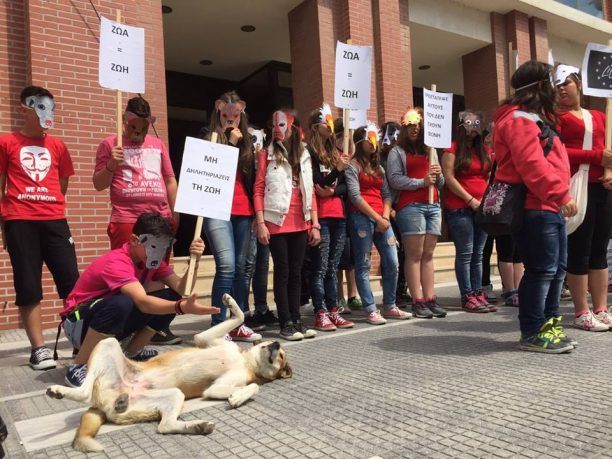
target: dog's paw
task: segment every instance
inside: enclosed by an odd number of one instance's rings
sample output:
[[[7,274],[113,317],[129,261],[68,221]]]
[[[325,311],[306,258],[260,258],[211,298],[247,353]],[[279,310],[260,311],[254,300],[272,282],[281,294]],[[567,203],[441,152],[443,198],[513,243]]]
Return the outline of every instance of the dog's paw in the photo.
[[[244,395],[239,392],[233,394],[228,397],[228,403],[231,408],[236,408],[245,403],[248,398],[244,397]]]
[[[233,297],[228,294],[224,294],[222,299],[224,304],[230,309],[231,313],[231,314],[235,316],[240,314],[242,312],[240,308],[236,302]]]
[[[51,398],[58,399],[62,399],[64,398],[64,394],[62,392],[62,387],[58,385],[53,385],[48,388],[46,392],[46,395]]]
[[[193,431],[194,434],[198,434],[203,435],[209,434],[213,432],[215,425],[213,422],[203,421],[193,421],[192,427]]]
[[[115,401],[114,408],[115,412],[118,413],[123,413],[128,409],[129,403],[129,398],[128,394],[123,394],[119,395]]]

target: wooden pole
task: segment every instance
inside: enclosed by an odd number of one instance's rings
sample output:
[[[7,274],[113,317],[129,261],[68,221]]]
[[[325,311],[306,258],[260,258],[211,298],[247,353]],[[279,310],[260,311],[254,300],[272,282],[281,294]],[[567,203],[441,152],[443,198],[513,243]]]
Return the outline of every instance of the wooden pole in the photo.
[[[345,108],[343,111],[343,153],[350,155],[349,151],[350,129],[349,130],[350,122],[350,109]]]
[[[436,148],[430,147],[429,150],[429,163],[430,167],[434,162],[434,157],[437,153],[435,149]],[[434,185],[430,185],[428,190],[429,194],[429,204],[434,204]],[[437,85],[432,83],[431,87],[431,91],[436,92],[437,90]]]
[[[122,147],[123,125],[122,95],[122,91],[118,90],[116,92],[116,106],[117,128],[117,146]],[[122,15],[121,10],[117,9],[116,12],[116,22],[121,24],[122,20]]]
[[[190,253],[190,257],[187,274],[187,279],[185,289],[185,295],[189,296],[192,292],[192,287],[194,272],[195,274],[196,259],[195,255],[191,254]],[[199,237],[201,237],[201,233],[203,224],[203,217],[198,215],[194,234],[194,240]],[[218,135],[216,132],[212,132],[210,141],[216,144],[218,139]]]

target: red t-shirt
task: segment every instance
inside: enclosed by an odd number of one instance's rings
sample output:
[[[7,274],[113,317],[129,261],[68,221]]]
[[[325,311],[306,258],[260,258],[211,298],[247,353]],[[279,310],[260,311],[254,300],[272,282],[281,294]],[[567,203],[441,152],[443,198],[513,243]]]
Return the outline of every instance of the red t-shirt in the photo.
[[[66,305],[62,314],[69,312],[83,302],[101,298],[106,298],[118,293],[122,286],[139,281],[144,285],[148,282],[166,278],[174,273],[173,269],[167,265],[165,261],[161,263],[159,268],[147,270],[144,264],[136,265],[130,255],[129,243],[125,243],[122,247],[106,253],[92,262],[83,272],[66,300]]]
[[[420,155],[406,153],[406,175],[412,178],[423,179],[429,170],[430,166],[428,155]],[[412,190],[402,190],[397,203],[395,207],[397,211],[413,203],[418,203],[429,204],[429,191],[428,187]],[[436,187],[434,187],[434,202],[437,202],[438,198],[438,191]]]
[[[145,212],[157,211],[167,219],[171,219],[171,210],[169,206],[165,178],[174,176],[173,170],[167,149],[161,140],[155,137],[147,135],[141,144],[134,143],[124,136],[123,143],[124,161],[114,171],[110,189],[110,196],[112,208],[110,221],[120,223],[135,223],[139,216]],[[96,173],[105,168],[110,157],[112,148],[116,145],[116,135],[108,137],[102,141],[97,150],[95,171]]]
[[[302,194],[301,193],[299,176],[294,170],[292,177],[292,193],[288,212],[282,226],[266,221],[266,224],[271,235],[272,234],[288,233],[295,232],[304,231],[308,229],[308,224],[305,220],[303,210]]]
[[[359,174],[358,179],[359,177],[360,194],[363,200],[376,212],[380,215],[382,215],[384,208],[384,202],[382,196],[382,189],[384,181],[383,176],[379,176],[367,174],[362,170]],[[358,211],[357,207],[351,206],[351,211]]]
[[[237,172],[234,190],[233,201],[231,215],[244,216],[254,216],[254,211],[253,206],[243,182],[244,174],[240,169]]]
[[[583,120],[578,118],[573,114],[569,112],[562,113],[558,119],[558,131],[565,146],[568,154],[570,165],[570,170],[572,175],[578,171],[580,164],[590,164],[589,173],[589,183],[599,183],[599,179],[603,174],[602,158],[605,147],[605,129],[606,117],[604,113],[594,110],[589,110],[592,116],[593,131],[592,138],[592,150],[582,150],[585,127]]]
[[[0,136],[0,174],[7,174],[7,189],[5,198],[1,204],[1,212],[4,220],[56,220],[65,218],[65,198],[61,191],[60,180],[74,175],[73,163],[64,142],[47,134],[42,138],[33,138],[27,137],[18,132]]]
[[[323,197],[317,196],[317,210],[319,219],[326,218],[345,218],[343,204],[341,196],[333,196]],[[332,172],[330,169],[321,163],[319,167],[321,174],[325,176]],[[333,190],[337,184],[337,179],[332,188]]]
[[[475,148],[471,148],[471,160],[469,168],[460,172],[455,172],[455,177],[463,188],[467,192],[476,199],[481,201],[488,184],[487,180],[490,168],[487,164],[483,169],[482,164]],[[453,193],[447,183],[446,190],[444,208],[452,210],[467,208],[469,207],[465,201],[454,193]],[[444,152],[456,155],[457,147],[456,142],[453,141],[450,149],[444,149]]]

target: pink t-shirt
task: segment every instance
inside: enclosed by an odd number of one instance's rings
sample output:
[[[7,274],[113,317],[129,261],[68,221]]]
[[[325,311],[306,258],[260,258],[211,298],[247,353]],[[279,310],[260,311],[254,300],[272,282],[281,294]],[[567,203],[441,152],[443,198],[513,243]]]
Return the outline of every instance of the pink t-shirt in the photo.
[[[135,223],[140,213],[156,211],[166,218],[171,218],[171,209],[169,208],[165,178],[174,176],[168,150],[160,139],[147,135],[142,144],[132,143],[124,136],[123,143],[124,161],[116,169],[113,175],[110,190],[110,196],[112,208],[110,221],[118,223]],[[95,173],[105,168],[111,156],[111,150],[116,144],[116,136],[110,136],[103,140],[97,149]]]
[[[136,265],[130,255],[129,243],[125,243],[122,247],[111,251],[93,261],[83,272],[66,300],[66,306],[62,314],[68,313],[81,303],[95,299],[106,298],[118,293],[120,288],[125,285],[136,282],[146,283],[166,278],[175,272],[163,261],[158,269],[148,269],[143,265]]]

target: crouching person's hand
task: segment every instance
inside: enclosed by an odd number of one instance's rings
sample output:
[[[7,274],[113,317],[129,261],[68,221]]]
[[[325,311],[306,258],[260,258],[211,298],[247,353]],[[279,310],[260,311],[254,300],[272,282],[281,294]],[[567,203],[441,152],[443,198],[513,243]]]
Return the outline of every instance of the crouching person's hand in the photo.
[[[201,315],[216,314],[220,313],[220,309],[216,307],[211,306],[203,305],[197,301],[197,297],[195,293],[193,293],[185,300],[181,301],[181,307],[182,311],[186,314],[194,314]]]

